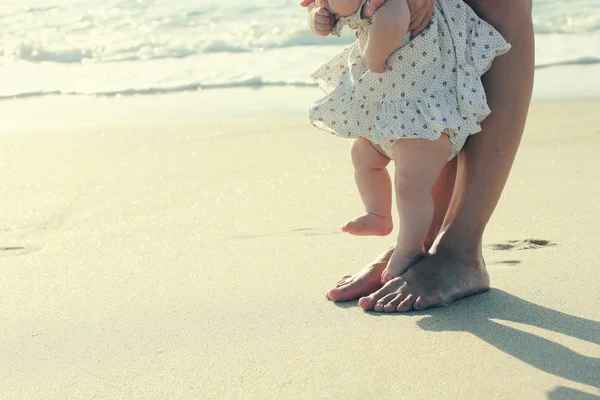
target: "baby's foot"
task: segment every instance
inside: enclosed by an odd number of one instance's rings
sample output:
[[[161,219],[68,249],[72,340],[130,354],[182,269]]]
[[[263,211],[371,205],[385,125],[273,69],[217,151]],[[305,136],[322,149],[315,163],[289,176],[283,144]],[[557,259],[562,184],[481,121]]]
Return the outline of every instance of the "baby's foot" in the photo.
[[[415,256],[409,257],[401,255],[401,254],[395,250],[386,267],[382,273],[381,278],[381,283],[384,284],[390,280],[399,276],[405,272],[421,258],[424,254],[419,253]]]
[[[370,213],[365,213],[365,214],[356,218],[342,226],[341,230],[350,234],[360,236],[385,236],[390,234],[393,229],[393,223],[391,215],[387,217],[383,217]]]

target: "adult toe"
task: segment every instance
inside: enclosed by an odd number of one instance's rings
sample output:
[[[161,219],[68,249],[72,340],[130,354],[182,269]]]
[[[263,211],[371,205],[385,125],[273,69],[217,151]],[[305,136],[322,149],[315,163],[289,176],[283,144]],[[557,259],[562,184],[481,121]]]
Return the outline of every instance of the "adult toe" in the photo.
[[[386,304],[384,305],[383,310],[384,312],[388,312],[388,313],[392,312],[396,312],[398,304],[402,301],[403,297],[403,293],[396,293],[394,297]]]
[[[413,294],[409,294],[404,297],[404,298],[398,305],[396,309],[399,312],[407,312],[413,310],[413,307],[416,299],[414,295]]]
[[[393,292],[386,295],[379,299],[375,305],[374,310],[378,312],[382,312],[383,311],[385,306],[397,296],[397,293]]]
[[[424,295],[418,296],[415,300],[413,307],[414,310],[424,310],[430,308],[437,307],[445,303],[440,293],[434,293],[429,295]]]
[[[358,304],[360,308],[366,311],[374,309],[375,305],[379,300],[388,295],[397,291],[401,282],[398,281],[398,277],[388,282],[382,287],[378,290],[367,296],[360,299]]]

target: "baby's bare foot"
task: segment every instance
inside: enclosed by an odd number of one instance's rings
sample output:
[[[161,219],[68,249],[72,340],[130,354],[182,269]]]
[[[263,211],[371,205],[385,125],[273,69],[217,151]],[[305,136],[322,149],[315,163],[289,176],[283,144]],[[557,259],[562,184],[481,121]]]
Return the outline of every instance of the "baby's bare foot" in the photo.
[[[394,251],[386,267],[382,273],[381,278],[381,283],[384,284],[392,279],[397,277],[404,273],[412,266],[422,257],[421,253],[411,256],[406,256],[401,254],[397,251]]]
[[[391,216],[385,217],[370,213],[365,213],[365,214],[356,218],[342,226],[341,230],[350,234],[360,236],[385,236],[390,234],[393,229],[393,222]]]

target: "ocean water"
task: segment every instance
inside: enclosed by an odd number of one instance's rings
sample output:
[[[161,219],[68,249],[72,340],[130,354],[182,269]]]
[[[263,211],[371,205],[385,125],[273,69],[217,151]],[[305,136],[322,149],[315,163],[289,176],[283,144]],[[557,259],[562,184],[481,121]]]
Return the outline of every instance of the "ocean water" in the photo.
[[[298,0],[19,0],[0,0],[0,99],[60,94],[102,95],[162,93],[226,87],[291,86],[311,86],[310,73],[353,40],[352,31],[347,31],[342,38],[332,37],[322,38],[311,33],[307,28],[305,10],[298,5]],[[562,65],[600,63],[600,0],[534,0],[534,17],[536,40],[536,68],[551,68]]]

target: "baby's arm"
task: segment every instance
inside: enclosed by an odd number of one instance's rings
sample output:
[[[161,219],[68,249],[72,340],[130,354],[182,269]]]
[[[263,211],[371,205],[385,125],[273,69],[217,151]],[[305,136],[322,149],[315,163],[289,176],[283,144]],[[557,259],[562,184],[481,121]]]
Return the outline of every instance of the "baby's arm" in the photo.
[[[370,71],[377,73],[383,73],[386,69],[386,61],[392,52],[398,48],[404,39],[408,32],[410,20],[410,11],[406,0],[386,0],[384,4],[375,12],[373,16],[368,38],[363,53],[364,59]]]

